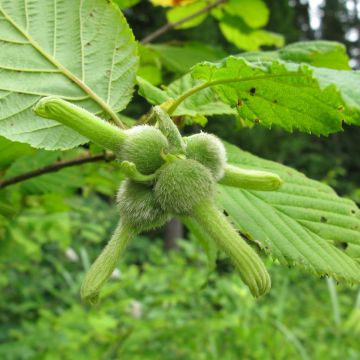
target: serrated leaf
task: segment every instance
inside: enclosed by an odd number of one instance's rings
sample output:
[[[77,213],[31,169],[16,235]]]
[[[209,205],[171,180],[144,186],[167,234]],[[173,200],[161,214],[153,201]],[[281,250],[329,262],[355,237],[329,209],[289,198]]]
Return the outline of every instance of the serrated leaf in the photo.
[[[247,121],[253,121],[269,128],[273,123],[289,131],[296,129],[305,132],[325,135],[342,130],[342,121],[354,124],[360,124],[360,89],[357,85],[360,80],[360,72],[335,70],[312,67],[304,64],[297,64],[278,61],[250,63],[242,58],[230,56],[220,63],[202,63],[195,66],[192,71],[194,78],[199,79],[214,85],[214,89],[225,103],[237,108],[240,117]]]
[[[236,111],[220,100],[213,90],[209,88],[190,97],[183,102],[176,110],[174,114],[176,116],[186,116],[195,117],[200,115],[203,116],[207,116],[224,114],[235,115]],[[187,90],[199,84],[200,82],[193,79],[187,74],[169,85],[164,91],[152,85],[145,80],[138,77],[139,90],[139,94],[147,99],[152,104],[157,105],[177,97]]]
[[[249,52],[243,53],[239,56],[244,58],[249,61],[254,62],[279,60],[283,60],[296,63],[307,63],[313,66],[320,67],[342,70],[348,70],[350,69],[348,56],[344,45],[340,43],[332,41],[307,41],[303,42],[297,42],[275,51]]]
[[[234,223],[246,237],[261,244],[265,250],[285,265],[299,266],[315,274],[332,276],[338,280],[344,280],[354,284],[360,282],[360,265],[351,256],[351,248],[360,246],[360,211],[352,201],[339,197],[329,186],[308,178],[295,170],[277,163],[262,159],[243,151],[232,145],[226,145],[230,163],[252,169],[262,169],[271,171],[280,175],[285,182],[278,191],[271,192],[249,191],[224,186],[220,187],[219,201],[226,210]]]
[[[132,94],[137,64],[136,45],[133,35],[123,16],[116,6],[109,1],[81,0],[34,0],[30,1],[16,0],[0,0],[0,31],[1,37],[0,68],[0,134],[12,140],[28,143],[35,147],[50,149],[65,149],[74,147],[88,140],[75,132],[53,121],[37,117],[31,110],[33,106],[42,96],[55,95],[73,102],[95,113],[101,113],[116,120],[116,112],[121,111],[129,102]]]

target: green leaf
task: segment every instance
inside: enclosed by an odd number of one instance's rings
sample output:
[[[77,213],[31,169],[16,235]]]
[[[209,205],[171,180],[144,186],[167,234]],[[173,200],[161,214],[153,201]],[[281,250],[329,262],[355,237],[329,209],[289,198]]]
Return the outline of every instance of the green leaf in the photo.
[[[177,6],[167,11],[166,15],[169,23],[174,23],[187,17],[197,12],[202,9],[208,5],[208,1],[204,0],[200,0],[183,6]],[[209,14],[206,12],[195,17],[176,27],[176,29],[185,29],[197,26],[203,22]]]
[[[150,104],[157,105],[167,101],[170,99],[169,95],[163,90],[157,87],[152,84],[147,80],[139,76],[137,78],[137,83],[139,87],[138,91],[140,95],[146,99]]]
[[[162,81],[161,62],[159,57],[157,53],[149,47],[139,44],[139,48],[140,64],[137,75],[145,79],[154,85],[159,85]]]
[[[220,186],[219,201],[226,210],[234,223],[247,238],[258,243],[277,260],[286,265],[299,266],[315,274],[332,276],[338,280],[345,280],[351,283],[360,283],[360,265],[350,256],[352,248],[360,247],[360,212],[354,202],[337,196],[331,188],[324,184],[308,178],[302,174],[288,167],[262,159],[243,151],[232,145],[226,145],[230,163],[252,169],[262,169],[277,173],[284,181],[283,186],[277,191],[271,192],[249,191],[224,186]]]
[[[223,101],[231,106],[236,107],[241,118],[270,127],[273,123],[291,132],[294,128],[305,132],[325,135],[342,130],[342,121],[353,124],[360,124],[360,89],[357,85],[360,80],[360,72],[335,70],[312,67],[302,64],[287,63],[279,61],[251,63],[243,59],[231,56],[219,63],[202,63],[195,66],[192,71],[194,78],[205,81],[204,87],[212,85]]]
[[[231,15],[241,17],[248,26],[252,28],[257,28],[265,26],[268,22],[269,18],[269,10],[266,5],[262,0],[229,0],[224,7],[225,11]]]
[[[138,76],[150,82],[151,84],[156,85],[160,84],[162,81],[162,76],[161,69],[156,66],[150,65],[144,65],[140,67],[138,71]]]
[[[177,46],[169,45],[147,45],[147,48],[156,53],[154,56],[158,55],[161,62],[169,71],[176,72],[182,74],[186,73],[195,64],[202,61],[216,61],[226,56],[226,54],[221,50],[204,44],[199,42],[188,42]]]
[[[125,108],[132,95],[137,63],[136,44],[132,33],[120,11],[109,1],[79,0],[34,0],[25,2],[21,0],[0,0],[0,26],[1,40],[0,67],[0,134],[12,140],[28,143],[35,147],[49,149],[65,149],[74,147],[88,140],[56,122],[37,117],[31,110],[34,104],[43,96],[54,95],[73,102],[93,112],[118,121],[117,112]]]
[[[114,2],[121,8],[119,9],[124,9],[129,8],[137,4],[142,0],[115,0]]]
[[[216,267],[216,262],[218,250],[213,238],[203,231],[203,228],[191,217],[182,217],[181,220],[185,225],[191,232],[199,242],[203,248],[205,252],[208,259],[208,263],[209,271],[213,271]]]
[[[282,35],[281,35],[264,30],[255,29],[255,30],[246,25],[246,24],[241,18],[232,16],[224,16],[219,24],[221,30],[223,34],[227,40],[235,45],[240,49],[249,50],[258,50],[262,46],[269,46],[282,47],[284,44],[284,39]]]
[[[242,53],[240,56],[251,62],[282,60],[297,63],[307,63],[313,66],[343,70],[348,70],[350,69],[348,56],[344,45],[340,43],[331,41],[308,41],[304,42],[299,42],[286,46],[285,47],[275,51],[253,52]]]
[[[204,116],[218,115],[222,114],[235,115],[237,112],[228,105],[221,101],[212,89],[208,88],[201,92],[199,92],[185,100],[177,109],[173,115],[178,116],[186,116],[195,117],[199,115]],[[199,84],[200,82],[191,78],[190,74],[187,74],[169,85],[166,90],[162,90],[152,85],[143,79],[139,78],[137,79],[139,86],[139,94],[147,99],[151,104],[156,105],[177,97],[187,90]]]
[[[6,139],[7,138],[0,137],[0,170],[6,169],[10,164],[20,156],[32,153],[34,150],[29,145],[16,142],[13,142]]]

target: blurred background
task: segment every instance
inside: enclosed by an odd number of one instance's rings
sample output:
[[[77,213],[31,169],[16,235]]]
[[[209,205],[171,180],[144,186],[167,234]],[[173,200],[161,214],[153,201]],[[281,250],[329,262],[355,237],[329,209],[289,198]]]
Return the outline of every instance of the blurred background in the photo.
[[[206,257],[196,239],[175,220],[160,230],[137,237],[132,243],[104,291],[101,303],[93,308],[80,304],[79,287],[84,274],[108,239],[118,220],[114,199],[121,175],[115,163],[99,162],[61,170],[57,173],[40,176],[0,190],[0,359],[132,359],[172,359],[176,360],[239,359],[360,359],[360,288],[336,284],[332,279],[319,279],[298,270],[284,267],[267,260],[267,265],[273,279],[273,288],[270,295],[255,301],[225,257],[219,256],[215,272],[209,269]],[[203,128],[259,156],[286,164],[334,187],[338,193],[360,203],[360,189],[359,128],[345,126],[344,132],[326,137],[317,137],[297,132],[290,134],[276,127],[270,130],[257,126],[250,129],[227,115],[184,125],[184,133],[198,132]],[[360,68],[360,0],[265,0],[269,15],[265,30],[283,36],[285,44],[306,40],[334,40],[345,44],[354,69]],[[156,85],[167,84],[181,75],[191,64],[169,50],[169,45],[185,45],[203,49],[199,60],[211,60],[253,49],[230,40],[219,27],[216,12],[195,26],[167,32],[140,48],[141,62],[140,75]],[[100,150],[93,146],[64,152],[46,152],[0,138],[0,173],[10,177],[50,164],[59,159],[69,159],[89,151],[97,154]],[[128,0],[119,2],[138,40],[144,39],[169,21],[168,9],[145,1]],[[137,118],[149,109],[149,105],[137,94],[125,115]],[[271,44],[264,44],[261,49],[274,49]],[[279,47],[280,36],[273,44]]]

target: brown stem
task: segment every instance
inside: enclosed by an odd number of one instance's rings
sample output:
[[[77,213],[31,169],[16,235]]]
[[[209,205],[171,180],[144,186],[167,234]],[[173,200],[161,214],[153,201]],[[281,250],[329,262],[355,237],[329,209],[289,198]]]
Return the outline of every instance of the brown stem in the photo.
[[[226,2],[228,0],[218,0],[214,2],[197,11],[192,14],[185,17],[173,23],[168,23],[158,29],[144,38],[141,42],[142,44],[146,44],[151,42],[155,39],[159,37],[169,31],[198,16],[204,13],[208,12],[214,8]]]
[[[35,177],[45,174],[55,172],[67,167],[75,166],[87,163],[102,161],[110,161],[115,159],[115,155],[111,152],[107,152],[102,154],[90,156],[91,155],[84,156],[70,160],[65,160],[59,161],[53,164],[21,174],[5,180],[0,180],[0,189],[4,188],[29,179]]]

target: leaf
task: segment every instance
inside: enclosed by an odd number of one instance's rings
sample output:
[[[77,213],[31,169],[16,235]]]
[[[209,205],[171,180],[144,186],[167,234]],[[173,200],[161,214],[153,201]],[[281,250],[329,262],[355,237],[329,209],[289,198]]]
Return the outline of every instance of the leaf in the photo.
[[[69,149],[87,141],[87,139],[56,122],[38,117],[31,110],[35,103],[43,96],[56,95],[84,107],[88,110],[117,120],[116,112],[120,111],[126,107],[132,95],[137,63],[136,44],[132,33],[120,11],[109,1],[79,0],[34,0],[30,1],[16,0],[0,0],[0,27],[1,41],[0,68],[0,134],[12,140],[28,143],[35,147],[49,149]]]
[[[199,42],[188,42],[177,46],[160,44],[162,45],[146,45],[148,49],[152,50],[158,55],[161,62],[169,71],[176,72],[182,74],[188,72],[191,67],[197,63],[203,61],[216,61],[226,56],[225,52],[220,49],[209,46]]]
[[[208,262],[209,271],[213,271],[216,267],[216,262],[218,249],[213,238],[203,231],[201,226],[191,217],[182,217],[181,220],[184,224],[191,232],[195,237],[203,248],[207,256]]]
[[[34,151],[29,145],[16,142],[13,142],[6,139],[7,138],[0,137],[0,170],[6,169],[10,164],[20,156],[32,153]],[[1,179],[1,175],[0,173],[0,177]]]
[[[252,28],[257,28],[265,26],[268,22],[269,18],[269,10],[266,5],[262,0],[251,0],[253,1],[245,0],[230,0],[226,2],[224,8],[227,13],[231,15],[241,17],[248,26]]]
[[[273,123],[291,132],[295,128],[304,132],[327,135],[342,130],[342,121],[353,124],[360,124],[360,89],[357,85],[360,80],[360,72],[335,70],[312,67],[304,64],[297,64],[278,61],[250,63],[242,58],[230,56],[219,63],[201,63],[195,66],[192,70],[193,77],[214,86],[215,91],[225,103],[237,108],[240,117],[247,121],[251,121],[270,128]]]
[[[159,57],[157,53],[149,47],[139,44],[139,48],[140,64],[137,75],[145,79],[154,85],[162,84],[162,76],[161,67],[162,65]]]
[[[139,3],[142,0],[115,0],[115,3],[121,8],[119,9],[124,9],[132,7]]]
[[[242,53],[240,56],[251,62],[282,60],[297,63],[307,63],[313,66],[320,67],[342,70],[348,70],[350,69],[348,56],[344,45],[340,43],[331,41],[307,41],[303,42],[298,42],[284,47],[275,51],[252,52]]]
[[[185,100],[177,109],[174,114],[176,116],[188,116],[195,117],[199,115],[206,116],[224,114],[235,115],[236,111],[226,104],[219,100],[219,99],[212,89],[209,88],[204,91],[200,92]],[[172,83],[164,90],[157,88],[144,80],[145,79],[138,78],[139,90],[139,94],[147,99],[152,104],[156,105],[177,97],[187,90],[199,84],[201,82],[194,80],[189,74],[184,76]]]
[[[232,145],[226,145],[230,163],[247,168],[268,170],[276,173],[282,177],[284,184],[278,191],[271,192],[249,191],[224,186],[220,187],[219,201],[226,210],[234,223],[246,237],[253,241],[260,243],[264,250],[285,265],[298,266],[315,274],[332,276],[338,280],[345,280],[351,283],[360,283],[360,264],[350,257],[352,247],[360,246],[360,212],[354,202],[337,196],[331,188],[324,184],[308,178],[295,170],[277,163],[261,159],[242,150]]]
[[[257,29],[255,30],[247,26],[245,22],[241,18],[232,16],[224,16],[219,23],[220,29],[227,40],[235,45],[240,49],[249,50],[257,50],[263,45],[269,46],[282,47],[284,44],[284,39],[282,35],[281,35],[264,30]]]
[[[183,6],[178,6],[171,9],[167,11],[166,15],[169,23],[174,23],[187,17],[195,13],[204,8],[208,5],[208,1],[204,0],[199,0],[197,1],[191,1]],[[197,26],[203,22],[209,14],[206,12],[189,20],[176,27],[176,29],[185,29]]]

